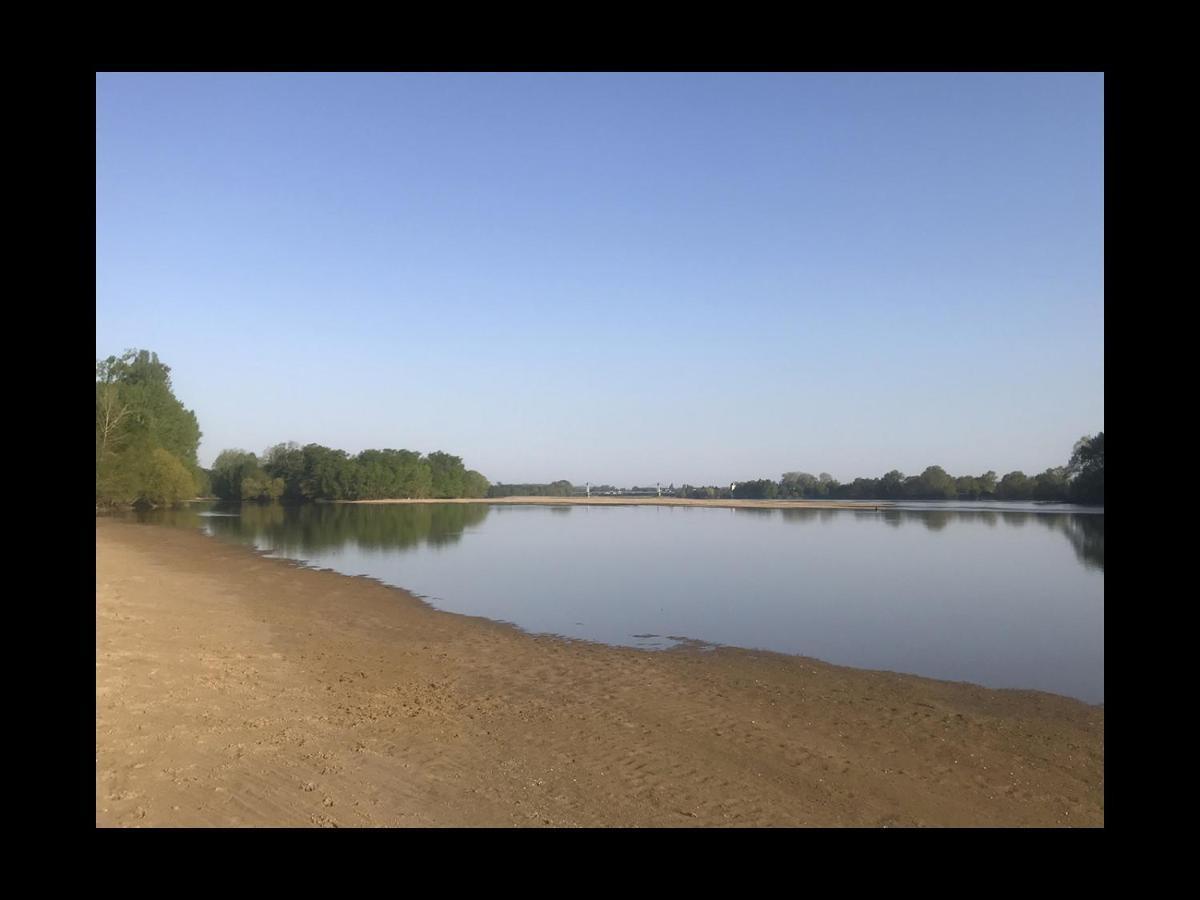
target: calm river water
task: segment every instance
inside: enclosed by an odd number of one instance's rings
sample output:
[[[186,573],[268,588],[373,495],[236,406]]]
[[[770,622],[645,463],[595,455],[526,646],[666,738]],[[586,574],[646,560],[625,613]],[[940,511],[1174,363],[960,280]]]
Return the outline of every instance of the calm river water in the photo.
[[[1037,689],[1103,703],[1104,575],[1104,513],[999,504],[918,504],[886,510],[737,509],[618,506],[389,505],[223,506],[195,504],[187,509],[143,514],[144,520],[203,529],[206,533],[347,574],[366,575],[413,591],[438,608],[512,623],[528,631],[652,649],[687,640],[804,655],[843,665],[897,671],[996,687]]]

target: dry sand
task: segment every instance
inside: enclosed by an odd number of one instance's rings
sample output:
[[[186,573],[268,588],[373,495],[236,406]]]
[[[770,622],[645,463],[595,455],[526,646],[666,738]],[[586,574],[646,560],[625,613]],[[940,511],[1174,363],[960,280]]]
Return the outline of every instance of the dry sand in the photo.
[[[532,636],[508,626],[435,610],[408,594],[370,580],[303,568],[184,530],[97,520],[97,616],[96,821],[98,826],[872,826],[1103,825],[1103,708],[1044,693],[1000,691],[903,675],[848,669],[798,657],[733,649],[649,652]]]

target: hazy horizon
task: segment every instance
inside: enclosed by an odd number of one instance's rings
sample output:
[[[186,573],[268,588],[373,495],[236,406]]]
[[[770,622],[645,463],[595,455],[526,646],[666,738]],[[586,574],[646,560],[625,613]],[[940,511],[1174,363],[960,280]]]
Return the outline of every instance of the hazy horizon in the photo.
[[[496,483],[722,484],[801,470],[849,480],[940,465],[954,475],[1021,470],[1031,475],[1066,463],[1076,439],[1103,430],[1103,75],[1093,74],[220,74],[98,74],[97,79],[97,358],[148,348],[170,366],[176,394],[200,419],[202,466],[228,447],[255,451],[289,440],[356,451],[384,447],[448,451]]]

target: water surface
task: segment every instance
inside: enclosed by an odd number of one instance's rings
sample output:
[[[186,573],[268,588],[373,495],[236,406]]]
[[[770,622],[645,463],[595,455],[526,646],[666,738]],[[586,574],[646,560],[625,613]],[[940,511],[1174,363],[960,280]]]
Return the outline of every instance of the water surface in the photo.
[[[733,509],[687,507],[442,504],[357,506],[320,504],[299,507],[194,505],[185,510],[148,514],[145,519],[201,529],[218,538],[243,542],[277,555],[407,588],[441,609],[510,622],[528,631],[652,649],[686,640],[800,654],[840,664],[1004,687],[1046,690],[1096,703],[1103,702],[1103,512],[998,504],[916,504],[881,510]]]

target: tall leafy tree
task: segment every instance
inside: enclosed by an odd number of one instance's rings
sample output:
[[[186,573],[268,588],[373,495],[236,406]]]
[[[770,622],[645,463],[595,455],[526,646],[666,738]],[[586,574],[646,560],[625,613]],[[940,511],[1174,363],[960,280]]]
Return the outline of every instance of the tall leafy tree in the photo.
[[[1081,438],[1076,444],[1067,467],[1068,476],[1071,480],[1069,490],[1070,497],[1077,502],[1091,504],[1104,504],[1104,433],[1100,432],[1094,436]]]
[[[989,496],[995,494],[997,486],[997,473],[990,470],[978,478],[978,487],[980,496]]]
[[[352,491],[353,481],[352,464],[347,453],[342,450],[336,450],[316,444],[310,444],[303,447],[302,451],[304,464],[300,487],[301,494],[308,500],[322,499],[333,500],[353,499],[350,495]]]
[[[1033,487],[1033,499],[1040,501],[1065,501],[1068,497],[1069,484],[1066,467],[1052,467],[1035,477]]]
[[[228,449],[221,452],[215,460],[211,470],[211,485],[216,496],[224,500],[235,501],[250,498],[243,498],[243,486],[247,479],[257,479],[262,477],[258,459],[254,453],[238,449]]]
[[[1033,481],[1020,470],[1007,473],[1002,479],[997,487],[996,495],[999,499],[1011,501],[1020,500],[1033,500]]]
[[[925,469],[920,477],[919,490],[919,496],[923,499],[955,499],[958,494],[958,489],[954,479],[940,466],[930,466]]]
[[[304,499],[300,486],[304,471],[304,453],[296,442],[287,442],[275,445],[264,451],[261,464],[264,471],[268,476],[282,480],[284,487],[282,497],[285,501],[296,502]]]
[[[464,477],[464,491],[463,496],[470,498],[482,498],[487,496],[490,484],[487,478],[479,472],[475,470],[468,470]]]
[[[879,479],[878,488],[881,499],[899,498],[902,496],[905,477],[899,470],[891,470]]]
[[[137,349],[96,362],[96,455],[97,503],[106,505],[174,503],[196,494],[197,452],[201,434],[196,416],[174,395],[169,368],[153,352]],[[168,462],[168,458],[179,463],[178,467]]]
[[[461,458],[439,451],[428,454],[427,458],[431,471],[433,496],[439,498],[455,498],[463,496],[464,479],[466,471]]]

